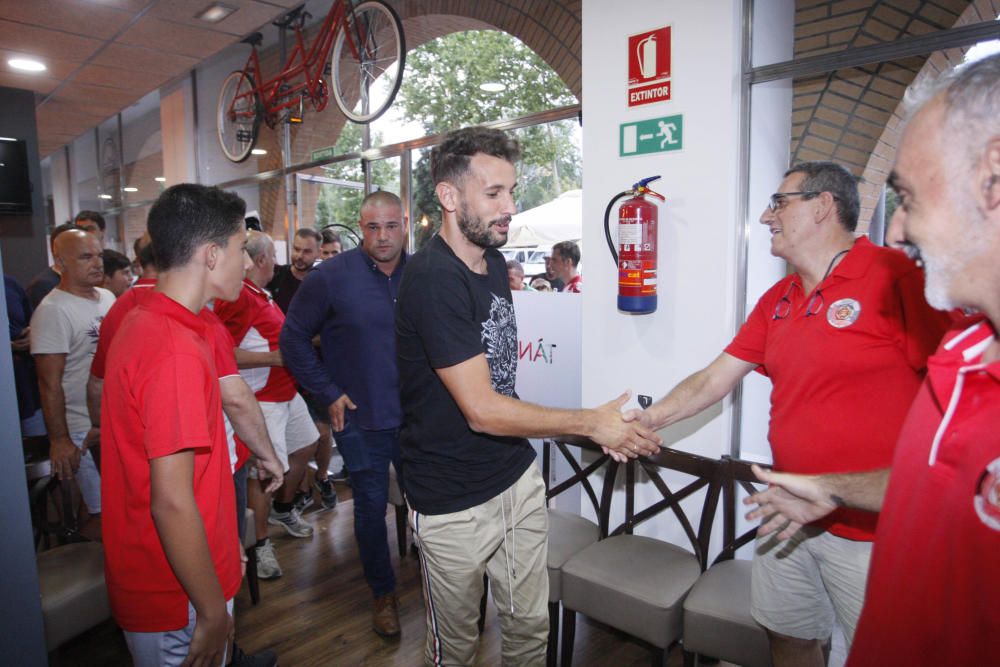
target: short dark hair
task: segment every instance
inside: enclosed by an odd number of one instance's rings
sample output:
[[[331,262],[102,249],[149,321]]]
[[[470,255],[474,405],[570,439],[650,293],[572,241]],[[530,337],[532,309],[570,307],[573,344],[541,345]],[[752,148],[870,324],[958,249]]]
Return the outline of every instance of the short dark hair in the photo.
[[[860,210],[860,199],[858,189],[858,179],[840,164],[828,161],[801,162],[784,173],[785,177],[795,173],[804,173],[805,177],[799,187],[802,192],[829,192],[834,198],[839,221],[847,231],[854,232],[857,226]]]
[[[238,196],[215,187],[186,183],[171,186],[161,194],[151,208],[148,217],[148,229],[151,236],[157,268],[161,271],[182,267],[190,261],[196,249],[203,244],[212,243],[224,246],[232,235],[244,228],[245,202]]]
[[[513,270],[523,276],[524,274],[524,269],[522,264],[518,261],[514,259],[506,261],[506,267],[508,271]]]
[[[442,143],[432,149],[431,156],[431,168],[432,180],[435,185],[442,182],[460,183],[468,171],[470,159],[476,154],[482,153],[514,163],[520,159],[521,153],[518,141],[504,131],[480,126],[474,126],[453,131],[447,134]]]
[[[131,267],[131,261],[124,254],[112,249],[103,249],[102,254],[104,272],[105,276],[112,277],[116,271]]]
[[[564,241],[556,244],[552,247],[552,251],[553,255],[558,252],[561,257],[569,259],[575,268],[577,267],[581,258],[581,253],[578,245],[572,241]]]
[[[324,245],[332,243],[338,243],[342,244],[341,238],[339,234],[333,230],[328,228],[324,228],[326,229],[321,230],[321,234],[322,240],[321,245]]]
[[[62,224],[55,226],[50,233],[50,248],[54,248],[54,242],[58,236],[67,231],[80,228],[72,222],[67,222]]]
[[[88,210],[83,210],[78,213],[74,219],[74,223],[79,227],[81,221],[91,221],[97,224],[101,231],[106,231],[106,222],[102,214],[96,211]]]
[[[295,234],[295,237],[302,238],[309,238],[315,240],[318,245],[322,244],[322,238],[319,232],[310,227],[300,228]]]

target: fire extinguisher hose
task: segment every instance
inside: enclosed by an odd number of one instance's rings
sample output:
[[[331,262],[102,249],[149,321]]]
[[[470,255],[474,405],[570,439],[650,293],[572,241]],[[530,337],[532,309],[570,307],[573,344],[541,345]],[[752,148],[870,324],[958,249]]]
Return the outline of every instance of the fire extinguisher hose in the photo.
[[[604,230],[607,243],[616,267],[618,266],[618,252],[610,231],[610,216],[613,209],[618,200],[634,195],[634,190],[629,189],[614,196],[608,203],[604,216]]]

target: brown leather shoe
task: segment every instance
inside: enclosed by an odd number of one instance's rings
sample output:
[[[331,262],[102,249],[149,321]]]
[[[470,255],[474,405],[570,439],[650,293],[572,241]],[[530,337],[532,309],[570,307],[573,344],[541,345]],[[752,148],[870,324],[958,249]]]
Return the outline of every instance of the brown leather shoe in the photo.
[[[398,613],[398,604],[395,592],[374,598],[373,628],[376,633],[383,637],[394,637],[400,635],[400,627]]]

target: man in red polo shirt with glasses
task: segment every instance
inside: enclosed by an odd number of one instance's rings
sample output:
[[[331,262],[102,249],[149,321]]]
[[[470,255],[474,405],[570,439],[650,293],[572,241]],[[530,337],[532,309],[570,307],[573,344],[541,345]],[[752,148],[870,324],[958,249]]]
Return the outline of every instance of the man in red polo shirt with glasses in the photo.
[[[771,231],[771,253],[787,261],[796,270],[765,292],[732,342],[710,365],[686,379],[647,411],[630,413],[658,429],[693,415],[724,398],[749,371],[757,370],[772,380],[769,438],[776,470],[805,473],[872,470],[889,465],[902,421],[923,377],[927,359],[948,326],[950,316],[930,308],[923,296],[923,272],[902,252],[875,246],[865,237],[854,238],[860,206],[856,179],[845,168],[832,162],[806,162],[790,168],[759,219]],[[867,511],[843,510],[821,521],[805,526],[786,544],[763,537],[756,544],[752,571],[751,614],[768,632],[774,666],[819,667],[825,664],[822,649],[838,620],[849,645],[860,613],[877,516]]]
[[[245,236],[243,225],[244,203],[238,196],[200,185],[181,184],[164,191],[149,211],[148,228],[157,252],[158,282],[152,294],[126,316],[108,352],[101,412],[105,509],[106,580],[113,612],[125,635],[135,665],[223,664],[233,632],[232,602],[241,582],[241,550],[236,531],[234,490],[222,415],[216,355],[206,321],[197,315],[211,299],[238,296],[243,273]]]

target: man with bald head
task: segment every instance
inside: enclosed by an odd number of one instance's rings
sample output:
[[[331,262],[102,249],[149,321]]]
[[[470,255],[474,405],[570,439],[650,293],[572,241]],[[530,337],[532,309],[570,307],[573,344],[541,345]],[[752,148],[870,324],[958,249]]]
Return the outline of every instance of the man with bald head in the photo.
[[[86,388],[91,362],[97,344],[100,324],[114,301],[113,293],[100,287],[104,279],[101,242],[93,235],[78,228],[61,233],[53,245],[54,260],[60,274],[60,283],[40,302],[31,319],[31,352],[36,362],[43,413],[49,437],[52,474],[63,480],[77,478],[88,512],[93,516],[101,514],[100,479],[92,454],[87,449],[96,435],[87,409]]]
[[[393,193],[379,191],[369,194],[361,203],[359,221],[364,240],[361,246],[327,259],[306,276],[290,306],[281,336],[281,351],[289,368],[299,382],[329,414],[338,447],[350,475],[354,501],[355,531],[366,579],[374,597],[373,629],[381,636],[396,636],[400,631],[395,590],[395,576],[391,567],[385,520],[390,462],[399,470],[399,430],[402,423],[394,331],[395,300],[407,257],[405,251],[406,227],[401,200]],[[320,334],[322,360],[311,342],[314,335]]]

